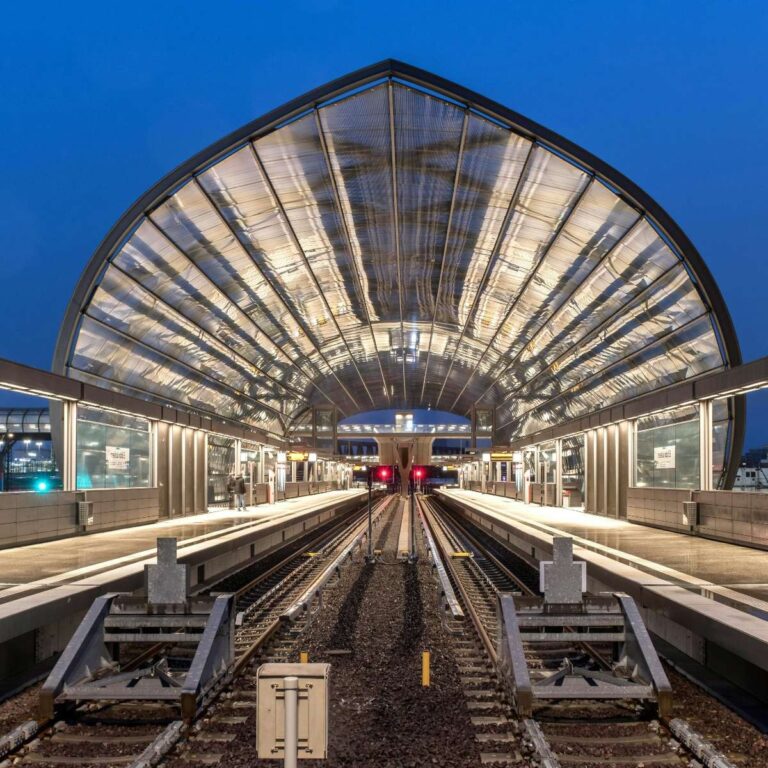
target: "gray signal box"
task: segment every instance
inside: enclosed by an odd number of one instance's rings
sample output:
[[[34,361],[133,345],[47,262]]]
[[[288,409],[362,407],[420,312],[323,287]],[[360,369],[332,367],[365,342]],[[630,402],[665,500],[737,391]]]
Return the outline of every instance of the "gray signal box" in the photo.
[[[298,678],[297,754],[299,759],[326,759],[328,742],[329,682],[330,664],[320,663],[267,663],[260,667],[257,674],[257,730],[256,739],[257,755],[259,759],[283,759],[285,755],[285,678]]]

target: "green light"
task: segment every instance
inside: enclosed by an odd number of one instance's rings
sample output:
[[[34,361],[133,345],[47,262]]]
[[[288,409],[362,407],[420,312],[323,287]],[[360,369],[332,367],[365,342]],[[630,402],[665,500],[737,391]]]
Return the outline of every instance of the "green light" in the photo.
[[[35,490],[39,493],[45,493],[49,491],[50,487],[48,481],[44,479],[41,479],[35,482]]]

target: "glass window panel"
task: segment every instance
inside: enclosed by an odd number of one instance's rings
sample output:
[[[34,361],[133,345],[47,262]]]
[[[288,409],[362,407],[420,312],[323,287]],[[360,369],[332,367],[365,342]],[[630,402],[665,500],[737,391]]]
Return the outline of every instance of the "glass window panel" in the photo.
[[[301,249],[294,261],[305,276],[304,291],[313,291],[319,300],[316,310],[307,319],[313,322],[316,318],[335,319],[342,331],[366,321],[368,308],[360,294],[358,265],[347,239],[344,223],[336,203],[334,186],[316,116],[311,114],[257,140],[256,147],[268,177],[282,205]],[[305,269],[304,256],[312,271]],[[300,305],[310,305],[305,299]]]
[[[440,264],[445,247],[449,214],[463,123],[464,111],[455,105],[401,85],[395,85],[394,90],[395,140],[402,288],[404,320],[413,321],[434,316]]]
[[[635,483],[636,487],[687,488],[694,489],[700,487],[699,465],[700,459],[699,436],[700,426],[697,406],[689,406],[638,419],[635,426]]]
[[[728,467],[730,440],[733,427],[733,414],[734,398],[722,398],[712,401],[712,489],[721,489],[725,488],[725,477]]]
[[[245,359],[236,355],[214,337],[201,332],[200,328],[156,300],[142,288],[115,269],[108,269],[92,299],[87,312],[97,320],[137,339],[168,356],[194,366],[196,370],[236,390],[242,391],[257,399],[264,397],[278,401],[283,396],[304,398],[310,383],[304,378],[305,391],[289,390],[278,381],[264,375],[280,377],[282,373],[263,354],[259,358],[267,371],[262,371]]]
[[[684,268],[680,265],[667,275],[653,294],[626,308],[607,326],[590,338],[574,346],[539,373],[540,365],[518,362],[502,376],[496,388],[497,393],[506,392],[508,397],[514,394],[513,408],[522,405],[521,399],[534,391],[545,398],[566,390],[570,386],[617,360],[649,346],[651,342],[669,334],[670,330],[690,322],[706,312],[695,288],[690,282]]]
[[[585,459],[586,455],[585,442],[585,435],[581,434],[563,439],[561,445],[563,506],[584,510],[585,498]]]
[[[511,315],[505,322],[501,333],[494,343],[497,349],[510,357],[520,352],[526,342],[559,307],[610,251],[638,218],[637,212],[599,182],[593,181],[578,203],[561,231],[538,266],[534,276],[520,296]]]
[[[515,208],[501,246],[499,256],[492,265],[483,294],[485,300],[496,303],[493,309],[482,317],[501,317],[503,313],[500,308],[511,306],[520,289],[550,242],[562,220],[566,217],[589,178],[584,172],[541,147],[535,147]],[[489,342],[499,327],[490,325],[472,330],[474,336]],[[511,346],[511,338],[505,338],[497,346],[503,352]]]
[[[550,443],[539,446],[538,452],[539,464],[539,482],[554,484],[556,481],[556,471],[557,467],[556,448],[555,443]]]
[[[388,88],[382,85],[322,108],[319,113],[349,235],[368,304],[371,320],[399,320],[398,282],[394,240],[394,226]]]
[[[229,497],[227,487],[229,477],[234,475],[235,467],[235,439],[214,435],[208,435],[208,505],[229,505]]]
[[[118,488],[149,487],[151,480],[150,421],[133,416],[106,411],[96,408],[80,406],[77,411],[76,468],[76,482],[78,490],[97,488]]]
[[[281,433],[282,427],[276,414],[235,396],[235,391],[205,379],[192,369],[175,364],[156,353],[117,334],[86,316],[82,321],[76,350],[71,364],[73,368],[109,381],[119,381],[140,391],[154,393],[159,400],[167,402],[169,391],[174,393],[175,400],[206,412],[211,412],[235,419],[241,419],[260,427]]]
[[[528,409],[532,403],[540,402],[539,396],[529,398],[522,410],[527,410],[524,414],[510,419],[510,405],[500,408],[498,413],[502,427],[512,423],[512,435],[529,434],[543,428],[668,385],[722,367],[722,361],[716,338],[709,317],[704,317],[677,331],[661,343],[645,348],[628,360],[616,364],[594,376],[580,382],[565,393],[558,395],[540,406]]]

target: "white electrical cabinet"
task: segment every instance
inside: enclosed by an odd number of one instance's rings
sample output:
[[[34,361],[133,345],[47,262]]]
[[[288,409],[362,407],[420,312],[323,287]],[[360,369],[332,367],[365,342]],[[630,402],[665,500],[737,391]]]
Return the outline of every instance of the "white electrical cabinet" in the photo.
[[[257,755],[259,759],[283,759],[285,740],[285,677],[298,677],[298,759],[326,759],[328,742],[329,681],[330,664],[320,663],[269,663],[261,666],[257,674],[257,730],[256,739]]]

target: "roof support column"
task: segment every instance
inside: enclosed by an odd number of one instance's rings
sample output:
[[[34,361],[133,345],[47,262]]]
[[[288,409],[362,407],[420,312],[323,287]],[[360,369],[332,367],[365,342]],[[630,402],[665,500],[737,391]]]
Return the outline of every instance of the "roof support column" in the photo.
[[[713,434],[713,413],[712,400],[704,400],[699,405],[699,443],[700,467],[699,490],[705,491],[712,490],[713,480],[712,476],[713,456],[712,450]]]
[[[61,473],[63,491],[77,491],[77,403],[68,401],[61,402],[62,410],[62,426],[60,446],[60,455],[56,457]]]

